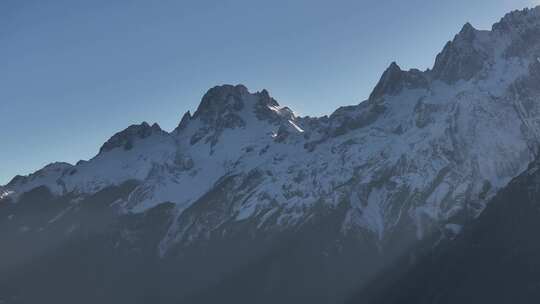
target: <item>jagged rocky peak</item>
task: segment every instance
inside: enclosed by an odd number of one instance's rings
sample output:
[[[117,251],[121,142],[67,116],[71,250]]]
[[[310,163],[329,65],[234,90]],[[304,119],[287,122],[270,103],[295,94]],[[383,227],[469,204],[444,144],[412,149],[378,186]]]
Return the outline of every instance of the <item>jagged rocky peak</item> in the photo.
[[[200,104],[193,115],[189,111],[184,114],[176,130],[178,132],[184,129],[193,121],[197,120],[202,122],[198,127],[206,130],[210,129],[219,130],[245,127],[250,117],[255,117],[260,120],[275,122],[285,119],[289,120],[294,119],[293,111],[286,107],[281,107],[276,100],[271,97],[267,90],[263,90],[255,93],[250,93],[244,85],[229,85],[227,84],[213,87],[204,95]]]
[[[376,99],[385,95],[396,95],[404,89],[427,88],[431,81],[439,80],[449,84],[454,84],[461,80],[466,81],[482,77],[502,54],[504,60],[515,56],[525,60],[540,58],[540,6],[532,9],[517,10],[508,14],[492,27],[492,31],[479,30],[473,27],[470,23],[466,23],[455,37],[445,45],[442,51],[437,55],[433,68],[425,72],[417,70],[403,71],[394,61],[386,70],[370,96],[370,100]]]
[[[177,129],[178,130],[184,129],[188,124],[189,122],[192,118],[191,112],[189,111],[187,111],[182,117],[178,126]]]
[[[456,37],[456,40],[463,40],[469,42],[469,43],[473,41],[475,37],[478,30],[477,29],[473,27],[471,23],[467,22],[468,23],[465,23],[460,32]]]
[[[414,69],[408,71],[404,71],[398,66],[396,62],[392,62],[383,74],[370,96],[370,100],[376,99],[385,95],[394,95],[398,93],[403,89],[426,88],[428,85],[428,80],[424,72]]]
[[[248,89],[242,85],[223,85],[221,86],[216,86],[212,88],[204,95],[200,104],[193,116],[193,118],[200,118],[204,120],[212,119],[213,118],[221,113],[230,112],[237,112],[243,110],[245,100],[249,93]]]
[[[106,142],[102,146],[99,151],[101,153],[110,151],[116,148],[122,148],[125,150],[129,150],[133,148],[133,146],[137,140],[146,138],[154,134],[163,134],[165,133],[157,123],[150,125],[146,122],[142,122],[141,124],[136,125],[132,125],[127,128],[126,129],[115,134]]]
[[[260,120],[265,120],[273,122],[278,122],[284,120],[296,120],[294,113],[290,108],[286,107],[281,107],[275,99],[270,96],[269,92],[265,88],[260,92],[254,93],[258,100],[255,106],[255,112],[257,116]]]
[[[370,96],[370,100],[376,99],[385,95],[396,95],[404,89],[414,89],[427,88],[432,80],[441,80],[451,84],[461,80],[469,80],[480,72],[489,58],[489,52],[483,49],[480,43],[475,43],[479,35],[485,33],[474,28],[470,23],[466,23],[458,34],[453,39],[446,44],[441,53],[437,55],[433,69],[425,72],[415,69],[404,71],[393,61],[383,74]]]
[[[204,95],[200,104],[193,115],[189,112],[185,113],[174,133],[180,136],[189,136],[191,145],[201,142],[210,143],[213,147],[218,141],[218,140],[225,130],[238,129],[249,129],[262,131],[265,127],[259,128],[264,125],[278,125],[295,120],[293,112],[288,107],[280,107],[276,100],[271,97],[267,90],[263,90],[255,93],[250,93],[244,85],[229,85],[228,84],[213,87]]]
[[[501,21],[493,25],[493,32],[506,38],[510,43],[510,44],[503,54],[508,58],[515,57],[519,57],[523,58],[532,56],[538,58],[540,51],[540,6],[536,7],[537,8],[513,11],[501,19]]]
[[[470,23],[465,24],[459,34],[451,41],[447,43],[443,50],[436,58],[435,64],[431,73],[434,79],[441,80],[451,84],[461,80],[468,81],[479,75],[497,59],[497,54],[501,54],[504,59],[515,57],[525,60],[539,58],[540,48],[540,6],[532,9],[517,10],[508,14],[492,27],[492,31],[483,31],[475,29]]]
[[[215,120],[221,116],[241,112],[247,107],[255,107],[255,110],[262,108],[278,109],[279,105],[269,94],[267,90],[251,94],[244,85],[238,84],[240,85],[226,85],[216,86],[211,89],[204,95],[200,104],[193,116],[184,117],[186,120],[199,118],[202,120],[207,122]]]
[[[515,10],[505,15],[499,22],[494,24],[492,28],[494,32],[508,33],[513,32],[517,32],[522,31],[528,28],[537,27],[540,22],[540,6],[531,9],[527,8],[520,10]]]
[[[463,27],[459,34],[457,34],[453,40],[448,42],[441,53],[437,55],[435,63],[432,72],[433,78],[452,84],[462,80],[468,81],[480,72],[484,67],[486,62],[489,58],[489,53],[482,49],[479,44],[475,42],[480,32],[473,27],[470,23],[466,23]]]

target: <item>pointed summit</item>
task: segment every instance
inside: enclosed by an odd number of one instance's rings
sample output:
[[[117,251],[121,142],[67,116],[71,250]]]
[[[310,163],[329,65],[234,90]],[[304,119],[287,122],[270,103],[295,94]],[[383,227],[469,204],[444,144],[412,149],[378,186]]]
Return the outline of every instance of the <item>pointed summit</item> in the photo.
[[[460,32],[460,34],[465,34],[470,33],[476,31],[476,30],[472,25],[472,24],[468,22],[464,24]]]
[[[399,73],[403,72],[399,65],[394,61],[393,61],[387,69],[388,72],[393,74],[395,73]]]
[[[459,40],[464,41],[466,42],[464,43],[472,43],[475,38],[476,38],[476,33],[479,31],[473,27],[468,21],[462,28],[460,32],[455,36],[454,42]]]
[[[421,88],[426,87],[428,83],[423,72],[415,69],[408,71],[403,71],[396,62],[392,62],[388,68],[386,69],[378,83],[371,94],[369,99],[371,100],[387,95],[395,95],[405,88]]]
[[[466,23],[460,32],[456,35],[452,41],[447,42],[442,52],[438,54],[432,71],[434,78],[451,84],[461,80],[468,81],[480,72],[484,66],[488,56],[483,50],[478,48],[475,42],[478,31],[470,23]]]
[[[182,117],[182,118],[179,124],[175,130],[175,131],[183,129],[187,126],[189,122],[192,118],[191,112],[189,111],[187,111]]]
[[[403,75],[403,72],[396,62],[392,62],[382,75],[382,76],[378,83],[371,94],[369,99],[373,99],[379,97],[380,97],[386,94],[394,94],[399,90],[399,86]]]

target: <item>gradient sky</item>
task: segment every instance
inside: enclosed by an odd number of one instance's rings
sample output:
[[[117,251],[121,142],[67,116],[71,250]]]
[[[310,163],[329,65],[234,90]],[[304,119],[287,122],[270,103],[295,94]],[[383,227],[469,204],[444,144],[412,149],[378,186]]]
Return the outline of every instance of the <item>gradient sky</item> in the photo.
[[[207,89],[220,83],[245,84],[252,92],[265,88],[283,105],[288,105],[299,114],[315,116],[329,114],[339,106],[358,103],[366,98],[388,64],[395,60],[403,69],[431,67],[436,55],[467,21],[478,28],[487,29],[507,12],[540,3],[532,0],[333,0],[274,0],[270,1],[240,0],[127,1],[105,0],[80,1],[0,0],[0,184],[6,184],[15,174],[27,174],[53,161],[74,162],[94,156],[103,142],[116,132],[134,123],[157,122],[166,130],[173,130],[186,110],[194,110]]]

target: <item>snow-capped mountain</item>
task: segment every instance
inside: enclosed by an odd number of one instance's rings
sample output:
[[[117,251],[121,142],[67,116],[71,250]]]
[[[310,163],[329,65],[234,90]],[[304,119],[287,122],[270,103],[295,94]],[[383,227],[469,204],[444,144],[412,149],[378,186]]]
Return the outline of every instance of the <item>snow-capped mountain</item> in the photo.
[[[297,231],[312,231],[318,220],[332,214],[331,227],[336,230],[320,248],[320,255],[343,254],[344,248],[355,248],[348,262],[355,262],[359,252],[364,256],[362,279],[367,279],[376,268],[386,260],[402,254],[418,240],[459,233],[462,225],[478,216],[493,195],[526,168],[535,157],[540,138],[540,8],[511,12],[488,31],[475,29],[467,23],[437,57],[433,69],[403,71],[395,62],[390,65],[368,99],[357,105],[344,107],[325,117],[298,117],[291,109],[279,105],[265,90],[251,94],[245,86],[224,85],[212,88],[206,93],[194,114],[186,113],[174,131],[166,132],[156,124],[133,125],[111,137],[94,158],[76,164],[54,163],[28,176],[17,176],[0,191],[0,204],[15,206],[21,202],[39,204],[39,198],[30,199],[36,190],[50,192],[53,198],[65,200],[63,207],[42,227],[33,227],[20,223],[23,230],[46,229],[77,210],[82,202],[93,201],[103,193],[123,193],[102,198],[116,216],[144,216],[165,205],[171,209],[160,234],[153,235],[155,253],[163,259],[182,256],[204,244],[221,244],[220,240],[243,236],[256,241]],[[266,251],[259,249],[250,259]],[[65,226],[71,232],[79,226]],[[238,256],[238,248],[228,253]],[[344,245],[346,239],[355,245]],[[131,239],[123,234],[119,239]]]

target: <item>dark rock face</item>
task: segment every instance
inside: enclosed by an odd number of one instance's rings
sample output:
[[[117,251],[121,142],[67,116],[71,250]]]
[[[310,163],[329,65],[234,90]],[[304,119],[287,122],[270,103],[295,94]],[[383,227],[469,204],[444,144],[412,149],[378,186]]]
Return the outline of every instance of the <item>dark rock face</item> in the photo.
[[[379,117],[383,115],[386,109],[384,103],[379,100],[371,101],[361,104],[357,107],[342,107],[335,111],[330,117],[331,120],[327,128],[326,133],[331,137],[336,137],[347,133],[350,131],[366,127],[375,122]]]
[[[428,80],[423,72],[415,69],[408,71],[403,71],[394,61],[383,74],[380,80],[373,91],[370,96],[370,100],[382,97],[386,94],[391,95],[397,94],[404,89],[411,89],[428,88]]]
[[[507,58],[527,56],[530,52],[532,47],[536,45],[540,42],[540,8],[536,7],[537,8],[520,10],[509,13],[501,19],[501,21],[493,25],[493,32],[510,37],[511,37],[512,41],[505,53]]]
[[[200,104],[196,112],[194,113],[193,118],[200,118],[204,121],[211,124],[216,122],[224,114],[237,112],[243,109],[244,105],[243,99],[242,97],[249,94],[247,88],[241,85],[235,86],[226,85],[222,86],[217,86],[211,89],[204,95]]]
[[[182,118],[177,128],[177,130],[181,130],[184,129],[192,118],[191,113],[192,112],[188,111],[182,116]]]
[[[540,162],[531,164],[528,170],[514,180],[496,196],[477,220],[469,225],[461,235],[454,239],[445,241],[433,251],[424,251],[422,257],[412,261],[409,256],[403,258],[400,262],[393,265],[374,282],[367,287],[354,303],[379,303],[383,304],[398,303],[511,303],[537,303],[540,299],[540,287],[539,283],[540,271],[540,243],[535,241],[537,232],[540,228]]]
[[[285,107],[281,108],[277,102],[269,95],[268,91],[264,90],[251,95],[244,85],[223,85],[214,87],[207,92],[203,98],[201,103],[193,116],[186,112],[177,130],[185,129],[192,121],[199,121],[201,123],[196,132],[191,137],[190,143],[193,145],[199,142],[204,138],[206,143],[216,144],[224,131],[228,129],[245,128],[248,120],[253,118],[257,120],[269,122],[277,126],[283,125],[295,119],[293,112],[289,109]]]
[[[437,56],[434,67],[432,71],[433,77],[449,83],[454,83],[460,80],[469,80],[479,73],[483,68],[489,56],[475,45],[475,39],[477,34],[477,30],[467,23],[453,41],[447,43],[442,52]]]

